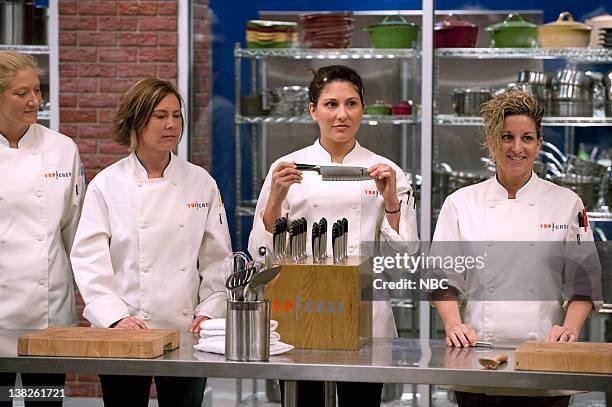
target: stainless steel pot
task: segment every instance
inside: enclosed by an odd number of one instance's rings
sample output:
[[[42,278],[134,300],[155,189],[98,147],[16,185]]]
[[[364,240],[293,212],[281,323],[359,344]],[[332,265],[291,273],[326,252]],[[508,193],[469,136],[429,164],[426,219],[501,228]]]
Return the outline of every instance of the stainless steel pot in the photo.
[[[458,89],[453,89],[451,93],[452,97],[453,110],[456,115],[461,116],[480,116],[480,106],[492,98],[492,90],[489,88],[456,88]]]
[[[569,69],[561,69],[554,72],[550,80],[550,85],[552,86],[561,84],[568,85],[573,85],[587,89],[592,89],[594,80],[584,72],[579,70]]]
[[[586,102],[563,101],[559,101],[551,100],[549,104],[548,111],[548,116],[559,117],[589,117],[593,116],[593,107],[592,103]]]
[[[612,70],[610,70],[603,75],[602,81],[604,86],[605,92],[605,99],[607,103],[608,103],[612,102]]]
[[[572,155],[568,155],[567,160],[565,164],[565,173],[586,176],[592,176],[601,179],[607,176],[608,172],[608,168],[595,162],[582,159],[577,156]]]
[[[549,81],[549,77],[546,73],[537,71],[523,70],[519,72],[517,82],[534,84],[541,85],[547,85]]]
[[[597,206],[599,198],[600,192],[601,179],[593,176],[587,176],[572,174],[564,174],[564,175],[552,177],[551,180],[556,184],[570,189],[580,196],[587,210],[594,210]]]
[[[593,99],[593,93],[591,89],[583,88],[576,85],[562,84],[551,85],[550,92],[551,100],[556,101],[588,102],[591,102]]]

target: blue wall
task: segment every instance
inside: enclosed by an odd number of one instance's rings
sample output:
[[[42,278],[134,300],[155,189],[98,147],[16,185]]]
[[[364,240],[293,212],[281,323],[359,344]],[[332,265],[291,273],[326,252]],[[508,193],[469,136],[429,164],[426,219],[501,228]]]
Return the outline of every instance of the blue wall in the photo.
[[[210,7],[213,12],[213,139],[212,174],[217,181],[221,190],[228,214],[234,247],[237,247],[234,234],[235,226],[234,211],[235,205],[234,178],[234,65],[233,50],[235,42],[240,42],[244,47],[244,38],[245,20],[257,19],[259,10],[274,11],[320,11],[324,10],[337,11],[346,10],[349,5],[351,10],[421,10],[421,1],[381,0],[374,1],[356,0],[351,1],[323,0],[292,0],[245,1],[211,0]],[[583,21],[590,16],[602,14],[606,9],[603,0],[568,1],[537,0],[473,0],[463,1],[441,0],[436,3],[436,8],[441,10],[460,9],[485,9],[498,10],[535,9],[544,11],[544,22],[554,21],[560,12],[567,10],[571,11],[575,19]],[[592,131],[582,129],[589,141],[603,132],[609,136],[609,130],[600,128]],[[249,230],[253,219],[245,217],[243,230]],[[244,152],[248,152],[248,139],[244,136],[241,144]],[[243,181],[243,197],[247,196],[251,186]],[[243,180],[248,180],[248,172],[243,170]],[[608,12],[612,12],[612,6],[607,6]]]

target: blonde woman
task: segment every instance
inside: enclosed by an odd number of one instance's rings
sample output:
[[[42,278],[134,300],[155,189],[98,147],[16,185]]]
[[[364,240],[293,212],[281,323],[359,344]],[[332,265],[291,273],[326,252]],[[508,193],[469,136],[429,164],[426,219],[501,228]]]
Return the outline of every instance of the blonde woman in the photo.
[[[570,190],[540,178],[533,172],[533,162],[537,158],[543,139],[541,132],[543,109],[533,96],[518,90],[511,90],[499,95],[481,107],[484,124],[484,143],[496,165],[496,176],[482,183],[463,188],[450,195],[443,204],[436,226],[432,247],[463,251],[454,255],[469,255],[473,247],[486,248],[485,271],[479,272],[449,273],[451,289],[436,294],[434,303],[444,325],[447,346],[462,347],[474,346],[476,340],[492,342],[522,342],[526,340],[543,340],[565,342],[576,341],[586,318],[601,298],[600,267],[591,232],[580,197]],[[519,396],[510,388],[457,388],[457,399],[460,406],[505,405],[568,406],[571,391],[522,391]]]
[[[182,100],[170,82],[149,78],[136,83],[126,94],[116,116],[114,131],[116,141],[130,149],[130,155],[107,168],[93,179],[86,195],[82,215],[71,256],[76,280],[85,302],[84,315],[94,326],[133,329],[172,328],[199,333],[199,325],[204,319],[224,317],[226,296],[221,273],[221,262],[232,251],[225,213],[215,181],[204,169],[189,163],[173,154],[183,132]],[[151,377],[100,375],[105,405],[147,405]],[[201,406],[206,378],[155,377],[160,406]]]
[[[38,63],[31,57],[10,51],[0,51],[0,173],[4,175],[0,185],[0,296],[2,303],[0,310],[0,329],[40,329],[52,326],[70,326],[76,324],[76,317],[71,269],[68,256],[77,226],[84,189],[84,181],[77,147],[72,140],[37,123],[41,94]],[[64,386],[65,375],[22,374],[22,383],[27,386],[45,385]],[[15,373],[0,373],[0,386],[14,386]]]

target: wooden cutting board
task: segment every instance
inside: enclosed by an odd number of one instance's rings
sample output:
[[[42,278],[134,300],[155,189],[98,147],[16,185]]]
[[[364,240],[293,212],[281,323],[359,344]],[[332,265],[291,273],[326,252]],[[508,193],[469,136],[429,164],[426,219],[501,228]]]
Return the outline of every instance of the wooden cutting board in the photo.
[[[171,350],[179,347],[180,335],[178,330],[170,329],[121,329],[78,327],[69,327],[65,328],[49,328],[31,333],[20,337],[18,341],[18,355],[43,356],[105,357],[132,358],[153,358],[163,354],[164,350]]]
[[[515,370],[533,370],[567,372],[598,373],[612,373],[612,343],[601,343],[581,342],[565,343],[534,341],[526,341],[515,352]]]

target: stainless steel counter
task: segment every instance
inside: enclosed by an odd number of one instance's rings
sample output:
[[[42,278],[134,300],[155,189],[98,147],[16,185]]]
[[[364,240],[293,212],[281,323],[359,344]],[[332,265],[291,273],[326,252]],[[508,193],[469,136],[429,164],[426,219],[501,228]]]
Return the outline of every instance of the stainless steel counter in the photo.
[[[495,349],[491,350],[446,348],[443,342],[435,340],[389,339],[375,339],[357,351],[294,350],[285,354],[271,357],[269,362],[227,362],[222,355],[210,354],[194,350],[192,346],[199,339],[196,335],[181,333],[181,347],[154,359],[126,359],[17,356],[17,338],[31,330],[0,330],[0,372],[12,371],[53,373],[66,372],[86,374],[109,374],[177,376],[193,376],[298,380],[351,381],[428,384],[443,384],[504,387],[602,391],[612,389],[612,375],[523,371],[514,371],[514,357],[512,349]],[[500,353],[509,354],[509,362],[495,371],[483,371],[478,364],[478,357],[493,356]]]

